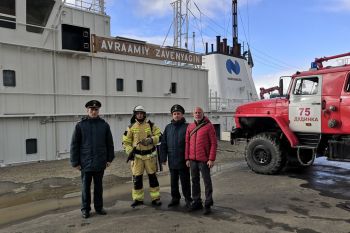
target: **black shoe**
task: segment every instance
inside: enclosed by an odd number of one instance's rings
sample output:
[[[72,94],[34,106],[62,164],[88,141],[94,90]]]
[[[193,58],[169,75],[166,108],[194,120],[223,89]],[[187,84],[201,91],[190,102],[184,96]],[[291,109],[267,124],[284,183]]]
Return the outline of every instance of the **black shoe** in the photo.
[[[90,217],[90,212],[86,210],[83,210],[82,213],[82,218],[86,219]]]
[[[211,207],[209,206],[205,206],[204,215],[209,215],[211,212]]]
[[[96,210],[96,213],[99,215],[107,215],[107,211],[106,213],[105,209],[102,208],[101,210]]]
[[[193,202],[189,201],[186,201],[185,207],[189,210],[191,210],[192,204],[191,203]]]
[[[155,199],[157,200],[153,200],[152,203],[153,206],[161,206],[162,205],[162,201],[161,203],[159,199]]]
[[[194,211],[203,209],[203,207],[202,203],[198,202],[197,203],[195,202],[193,203],[192,203],[191,207],[191,211]]]
[[[131,205],[132,208],[135,208],[137,206],[145,204],[142,202],[144,201],[141,201],[135,200]]]
[[[179,205],[181,203],[179,202],[181,201],[172,199],[170,203],[169,202],[168,207],[174,207]]]
[[[344,206],[345,208],[350,209],[350,202],[349,204],[345,203]]]

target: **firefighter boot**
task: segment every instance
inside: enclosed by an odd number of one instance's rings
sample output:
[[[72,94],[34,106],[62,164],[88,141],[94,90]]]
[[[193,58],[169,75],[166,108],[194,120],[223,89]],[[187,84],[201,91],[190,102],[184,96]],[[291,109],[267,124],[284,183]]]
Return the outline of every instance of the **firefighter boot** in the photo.
[[[134,207],[145,204],[143,202],[143,201],[134,200],[134,201],[131,205],[132,208],[136,208]]]
[[[153,200],[152,203],[153,206],[161,206],[162,204],[160,201],[160,199],[155,199],[157,200]]]

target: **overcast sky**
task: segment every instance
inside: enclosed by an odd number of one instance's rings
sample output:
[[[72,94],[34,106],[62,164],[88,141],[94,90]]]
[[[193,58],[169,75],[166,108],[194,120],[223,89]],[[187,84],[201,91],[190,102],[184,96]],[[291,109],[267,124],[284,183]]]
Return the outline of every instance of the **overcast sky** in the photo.
[[[350,51],[350,25],[349,21],[350,15],[350,0],[238,0],[239,5],[238,9],[239,13],[238,19],[239,39],[246,46],[248,41],[251,48],[254,60],[253,77],[257,88],[261,86],[267,87],[278,84],[278,78],[282,75],[290,75],[300,70],[308,69],[315,57],[329,56]],[[168,32],[172,23],[173,13],[171,5],[172,0],[106,0],[106,13],[111,16],[111,36],[122,36],[144,40],[151,43],[159,44],[172,45],[173,41],[173,28]],[[196,35],[195,47],[197,52],[204,52],[203,42],[214,43],[216,34],[226,38],[232,43],[231,35],[232,31],[231,6],[231,0],[190,0],[190,24],[189,35],[194,31]],[[189,38],[189,48],[192,49],[192,38]],[[195,2],[199,9],[195,6]]]

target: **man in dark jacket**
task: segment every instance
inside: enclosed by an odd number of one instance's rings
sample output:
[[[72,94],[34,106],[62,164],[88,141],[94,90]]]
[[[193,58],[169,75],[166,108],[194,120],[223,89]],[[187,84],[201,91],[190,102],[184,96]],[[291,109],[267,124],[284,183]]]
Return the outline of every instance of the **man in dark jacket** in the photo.
[[[184,196],[187,208],[191,208],[191,197],[190,176],[189,169],[186,165],[185,158],[185,138],[187,126],[188,125],[183,115],[185,111],[181,105],[175,104],[171,109],[172,119],[171,123],[167,125],[164,131],[161,142],[161,160],[165,166],[167,159],[171,177],[171,193],[172,199],[168,206],[171,207],[179,205],[181,196],[179,192],[179,177],[181,182],[183,196]]]
[[[70,154],[70,160],[72,167],[73,167],[81,171],[82,187],[82,205],[81,209],[83,218],[87,218],[90,217],[91,192],[90,191],[92,178],[94,182],[94,207],[97,214],[102,215],[106,215],[106,212],[103,208],[103,192],[102,181],[105,169],[110,166],[111,163],[114,158],[114,149],[113,140],[109,124],[99,117],[99,110],[101,106],[100,102],[96,100],[91,100],[85,104],[88,115],[76,124],[71,143]]]
[[[212,195],[213,191],[210,173],[210,169],[214,166],[214,162],[216,158],[217,141],[214,127],[209,120],[204,114],[203,109],[199,107],[196,107],[193,112],[194,122],[188,125],[186,133],[186,146],[185,153],[186,165],[191,168],[192,184],[192,195],[193,199],[192,210],[198,210],[203,208],[201,199],[200,180],[200,171],[203,178],[205,189],[205,210],[204,214],[209,214],[211,211],[211,207],[213,204],[213,200]]]

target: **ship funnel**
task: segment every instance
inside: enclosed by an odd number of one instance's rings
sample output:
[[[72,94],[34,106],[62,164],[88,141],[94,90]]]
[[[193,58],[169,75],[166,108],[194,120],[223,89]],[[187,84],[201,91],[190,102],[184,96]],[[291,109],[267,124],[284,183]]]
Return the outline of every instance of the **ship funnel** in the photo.
[[[222,53],[225,54],[227,54],[227,38],[223,38],[223,49]]]
[[[220,36],[216,36],[216,43],[217,51],[215,52],[220,53],[221,53],[220,47],[220,43],[221,37]]]

